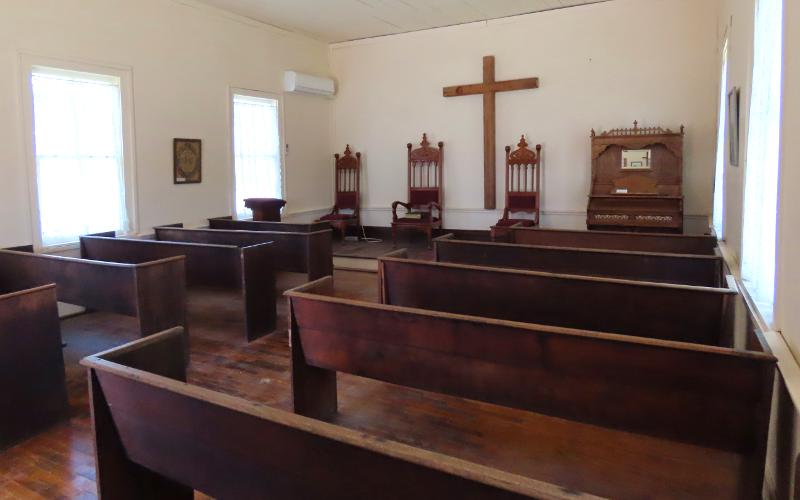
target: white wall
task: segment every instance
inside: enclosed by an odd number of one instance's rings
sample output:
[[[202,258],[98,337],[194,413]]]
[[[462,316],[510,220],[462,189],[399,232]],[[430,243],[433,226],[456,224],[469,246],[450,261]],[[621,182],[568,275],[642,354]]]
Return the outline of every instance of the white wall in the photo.
[[[800,146],[795,139],[800,132],[800,34],[796,28],[800,23],[800,3],[794,0],[784,0],[784,49],[780,182],[779,193],[777,257],[774,328],[780,331],[796,361],[800,359],[800,264],[797,259],[800,240],[797,230],[800,219],[800,207],[795,200],[800,193]],[[724,237],[727,248],[738,263],[741,253],[745,169],[759,167],[747,165],[747,137],[753,62],[753,29],[756,0],[720,0],[720,10],[718,31],[720,49],[726,36],[729,41],[728,91],[734,87],[741,87],[740,167],[726,165],[724,216],[725,222]],[[766,475],[765,498],[790,498],[794,489],[796,456],[800,451],[800,413],[797,402],[790,397],[790,392],[800,393],[800,380],[791,374],[798,371],[798,364],[789,360],[781,369],[776,388]]]
[[[797,199],[800,195],[800,144],[797,140],[800,135],[800,32],[797,28],[800,24],[800,3],[789,0],[785,2],[784,23],[784,49],[782,115],[782,134],[778,242],[777,291],[776,319],[788,340],[796,356],[800,359],[800,262],[797,257],[800,252],[800,204]]]
[[[283,70],[290,69],[319,74],[329,73],[327,45],[186,1],[163,0],[3,0],[0,15],[0,176],[0,246],[23,244],[32,242],[28,180],[21,101],[20,53],[25,53],[72,61],[131,67],[133,78],[139,231],[146,232],[153,225],[180,221],[200,225],[206,217],[230,213],[232,177],[229,155],[228,88],[236,87],[281,93]],[[286,166],[287,211],[294,212],[326,207],[330,202],[329,100],[287,94],[284,99],[285,139],[291,145]],[[177,186],[172,183],[172,140],[175,136],[203,139],[203,183]]]
[[[728,65],[726,94],[735,87],[740,88],[740,132],[739,151],[740,159],[739,166],[731,166],[728,162],[728,138],[726,132],[725,155],[726,160],[724,197],[725,209],[723,219],[724,224],[723,235],[735,261],[739,263],[741,247],[744,188],[744,173],[746,169],[747,147],[747,134],[749,123],[750,93],[752,78],[753,31],[755,0],[720,0],[719,31],[717,60],[715,65],[719,75],[721,62],[721,52],[724,40],[728,39]]]
[[[779,195],[775,323],[785,339],[796,361],[800,362],[800,262],[797,257],[800,252],[800,202],[800,144],[797,140],[800,135],[800,30],[800,3],[795,0],[784,0],[784,33],[783,72],[780,191]],[[784,411],[786,432],[782,436],[786,452],[784,475],[778,478],[794,479],[794,483],[787,483],[787,492],[800,488],[796,483],[799,478],[793,476],[800,447],[800,401],[784,398],[785,406],[792,408]],[[800,377],[790,382],[796,391],[800,388]]]
[[[589,130],[631,126],[635,119],[643,125],[659,125],[675,129],[686,124],[685,177],[686,214],[709,215],[714,158],[716,91],[718,76],[716,60],[717,3],[709,0],[617,0],[610,2],[460,26],[331,45],[331,67],[341,86],[334,104],[333,146],[339,151],[347,143],[363,153],[364,175],[362,194],[366,224],[387,225],[391,218],[388,208],[392,201],[406,199],[406,142],[418,143],[422,132],[427,132],[432,142],[445,141],[445,227],[484,229],[498,219],[498,212],[482,210],[482,103],[480,96],[442,98],[443,86],[480,82],[482,74],[482,55],[495,55],[497,80],[540,76],[540,89],[497,94],[497,207],[502,209],[504,145],[515,145],[523,132],[531,142],[544,145],[543,207],[545,223],[583,226],[590,180]]]

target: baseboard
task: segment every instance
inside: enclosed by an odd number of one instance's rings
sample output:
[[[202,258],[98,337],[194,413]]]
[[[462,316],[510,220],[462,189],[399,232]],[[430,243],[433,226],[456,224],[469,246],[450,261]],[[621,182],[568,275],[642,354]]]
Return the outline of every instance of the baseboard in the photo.
[[[444,226],[450,230],[487,230],[502,217],[503,210],[488,210],[476,208],[445,208],[443,216]],[[541,214],[541,227],[565,229],[586,229],[586,210],[543,210]],[[361,221],[365,226],[376,227],[389,227],[392,219],[392,209],[387,207],[361,207]],[[684,215],[687,227],[707,227],[708,215]]]
[[[285,212],[281,214],[281,218],[282,222],[303,223],[312,222],[329,213],[331,209],[329,206],[325,208],[321,208],[297,211]]]

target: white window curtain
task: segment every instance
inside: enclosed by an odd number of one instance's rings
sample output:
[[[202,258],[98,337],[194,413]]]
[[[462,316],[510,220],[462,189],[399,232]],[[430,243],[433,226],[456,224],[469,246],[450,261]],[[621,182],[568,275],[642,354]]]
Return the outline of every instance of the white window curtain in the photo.
[[[727,78],[728,56],[728,41],[726,40],[723,47],[722,54],[722,67],[720,83],[720,94],[718,120],[718,131],[715,174],[713,205],[713,215],[712,219],[713,227],[718,238],[724,239],[724,186],[726,160],[725,145],[727,110]]]
[[[751,101],[750,105],[743,224],[742,277],[749,292],[765,316],[770,322],[774,299],[778,182],[779,164],[782,36],[782,0],[758,0],[756,8],[754,38],[754,58]]]
[[[274,99],[234,94],[233,99],[233,125],[235,188],[236,217],[247,218],[252,216],[251,211],[244,206],[244,199],[255,197],[282,198],[280,137],[278,100]]]
[[[109,230],[128,231],[129,225],[125,196],[120,80],[116,77],[62,70],[54,68],[34,67],[31,76],[34,113],[34,132],[37,196],[42,245],[46,247],[76,242],[82,234]]]

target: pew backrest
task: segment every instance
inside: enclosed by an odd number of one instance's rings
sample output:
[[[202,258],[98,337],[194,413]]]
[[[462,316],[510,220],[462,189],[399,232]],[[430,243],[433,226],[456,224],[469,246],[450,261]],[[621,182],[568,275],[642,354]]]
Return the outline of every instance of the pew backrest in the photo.
[[[55,286],[51,284],[29,289],[10,291],[6,283],[0,282],[0,392],[3,396],[3,409],[0,413],[0,450],[69,415],[63,356]]]
[[[743,453],[763,462],[763,451],[769,419],[775,359],[769,352],[754,352],[524,323],[420,309],[362,302],[330,296],[330,277],[287,292],[290,304],[295,411],[305,414],[328,416],[336,410],[336,371],[584,422]]]
[[[257,241],[264,237],[275,243],[275,265],[277,270],[292,272],[307,273],[309,281],[333,274],[332,231],[328,222],[302,225],[299,231],[288,231],[286,227],[276,229],[273,224],[287,224],[283,223],[252,221],[242,221],[226,219],[209,219],[210,228],[186,230],[164,228],[157,231],[158,238],[185,241],[225,241],[230,238],[234,241],[250,240]]]
[[[721,256],[677,254],[584,248],[572,248],[460,240],[450,234],[434,239],[435,261],[494,267],[531,270],[565,274],[571,274],[714,287],[720,287],[723,283],[724,262]]]
[[[573,248],[588,248],[668,253],[706,255],[716,255],[717,241],[715,237],[710,235],[687,235],[606,231],[565,230],[559,229],[529,228],[514,226],[508,228],[511,243],[545,246],[553,246]]]
[[[134,264],[96,261],[87,259],[31,253],[27,251],[0,250],[0,281],[19,288],[30,288],[51,283],[55,283],[58,300],[92,309],[137,317],[141,334],[147,335],[180,325],[186,325],[185,280],[185,258],[181,256],[171,257]]]
[[[559,274],[414,260],[389,256],[379,258],[380,301],[387,304],[533,323],[719,346],[730,338],[730,321],[732,302],[738,293],[735,289],[701,287]]]
[[[268,498],[278,500],[301,498],[336,499],[373,499],[442,498],[507,499],[530,498],[563,499],[587,499],[593,496],[565,490],[553,485],[394,442],[184,383],[185,375],[179,344],[180,330],[173,330],[82,360],[89,371],[98,467],[97,481],[100,495],[109,498],[151,498],[192,499],[194,489],[218,498]]]
[[[186,256],[186,284],[208,286],[241,290],[245,304],[245,335],[249,341],[274,330],[277,319],[275,300],[275,278],[273,266],[273,243],[269,241],[248,245],[177,242],[142,239],[116,238],[113,232],[80,237],[81,254],[84,258],[104,261],[133,263],[173,256]]]

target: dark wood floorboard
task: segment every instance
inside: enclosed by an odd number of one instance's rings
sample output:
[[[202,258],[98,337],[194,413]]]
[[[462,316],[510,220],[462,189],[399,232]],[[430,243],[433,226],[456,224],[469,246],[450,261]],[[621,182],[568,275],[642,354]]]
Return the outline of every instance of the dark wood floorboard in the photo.
[[[740,464],[737,455],[565,421],[560,419],[404,388],[347,375],[339,375],[340,412],[334,421],[341,425],[525,475],[603,495],[613,494],[607,485],[632,484],[646,485],[631,493],[630,498],[731,498],[735,492],[721,487],[719,483],[733,484]],[[80,358],[136,338],[135,319],[104,313],[90,313],[62,321],[70,398],[73,418],[0,454],[0,498],[96,498],[95,475],[85,373],[77,363]],[[191,346],[190,383],[284,409],[290,409],[289,353],[286,330],[286,301],[279,297],[279,324],[275,333],[247,345],[241,333],[240,299],[227,291],[191,291],[189,299]],[[339,295],[373,301],[377,300],[377,276],[373,273],[335,271],[335,282]],[[280,274],[278,287],[284,290],[304,282],[303,274]]]

